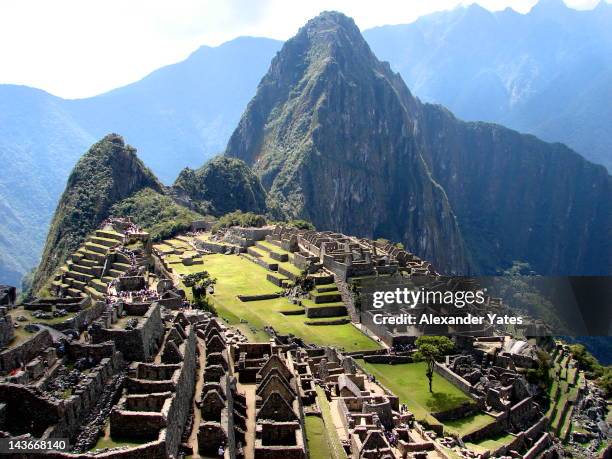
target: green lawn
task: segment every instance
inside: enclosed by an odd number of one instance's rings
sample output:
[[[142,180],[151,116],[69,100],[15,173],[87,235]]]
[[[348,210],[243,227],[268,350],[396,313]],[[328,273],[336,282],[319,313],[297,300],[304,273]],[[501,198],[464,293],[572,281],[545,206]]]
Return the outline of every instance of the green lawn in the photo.
[[[485,413],[476,413],[460,419],[444,422],[445,430],[449,433],[454,433],[461,436],[472,432],[478,430],[483,427],[494,422],[495,418]]]
[[[375,376],[382,384],[395,393],[414,415],[418,419],[424,419],[428,414],[454,408],[464,403],[472,400],[458,388],[442,377],[436,374],[433,379],[433,394],[429,392],[428,381],[425,375],[426,370],[424,362],[391,365],[385,364],[370,364],[359,358],[358,363],[368,372]]]
[[[77,313],[70,312],[66,315],[61,317],[56,317],[49,319],[40,319],[33,316],[31,313],[35,311],[25,310],[22,306],[11,311],[10,314],[15,322],[17,316],[23,316],[27,318],[29,322],[34,323],[38,323],[46,325],[51,325],[61,323],[65,321],[74,317]],[[23,328],[28,322],[21,322],[17,321]]]
[[[265,241],[259,241],[258,240],[257,245],[268,248],[271,251],[280,254],[284,254],[291,255],[291,252],[289,252],[270,242],[263,240]]]
[[[401,402],[406,404],[409,410],[420,420],[432,421],[431,413],[448,410],[472,401],[463,391],[436,373],[433,379],[433,394],[429,392],[428,381],[425,374],[426,368],[424,362],[394,365],[367,363],[361,359],[357,362],[368,372],[372,374],[385,386],[399,396]],[[478,413],[456,420],[444,422],[445,430],[449,433],[455,433],[459,435],[467,434],[493,422],[493,417],[484,413]]]
[[[305,416],[305,429],[308,447],[311,458],[327,458],[331,456],[332,452],[329,445],[328,437],[323,420],[317,416]]]
[[[325,430],[327,434],[329,453],[327,456],[320,456],[316,455],[311,452],[311,459],[319,458],[344,459],[346,456],[334,424],[331,412],[331,408],[329,403],[322,388],[318,386],[316,388],[318,405],[320,408]]]
[[[211,296],[217,313],[231,324],[239,324],[241,319],[246,321],[252,326],[260,330],[268,324],[281,334],[292,334],[314,344],[334,346],[348,351],[378,349],[379,345],[373,340],[361,332],[351,324],[323,326],[309,326],[304,323],[308,320],[305,315],[284,316],[280,311],[297,309],[300,307],[290,303],[286,298],[282,297],[270,300],[243,302],[237,299],[236,295],[258,295],[275,293],[283,290],[266,280],[269,271],[254,263],[236,255],[226,255],[214,254],[203,256],[204,264],[187,267],[183,266],[174,268],[180,273],[195,272],[205,270],[216,279],[215,294]]]
[[[150,442],[145,440],[141,441],[130,439],[129,440],[123,439],[118,439],[114,438],[109,435],[100,437],[96,444],[91,450],[110,448],[108,449],[123,447],[128,446],[126,447],[138,446]]]
[[[502,446],[508,444],[513,441],[516,437],[510,434],[504,434],[480,441],[475,443],[467,442],[466,446],[474,451],[483,453],[487,451],[493,452]]]

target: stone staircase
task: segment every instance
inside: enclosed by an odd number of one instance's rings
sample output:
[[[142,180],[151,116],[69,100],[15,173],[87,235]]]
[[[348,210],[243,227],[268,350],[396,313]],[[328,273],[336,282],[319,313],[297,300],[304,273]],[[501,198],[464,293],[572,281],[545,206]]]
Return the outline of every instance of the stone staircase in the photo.
[[[125,239],[123,234],[109,230],[98,230],[89,237],[81,247],[71,255],[65,265],[61,267],[52,284],[53,291],[59,296],[72,297],[90,296],[95,300],[102,300],[107,290],[107,286],[110,281],[126,272],[130,267],[129,260],[125,255],[114,252],[114,248],[124,243]]]

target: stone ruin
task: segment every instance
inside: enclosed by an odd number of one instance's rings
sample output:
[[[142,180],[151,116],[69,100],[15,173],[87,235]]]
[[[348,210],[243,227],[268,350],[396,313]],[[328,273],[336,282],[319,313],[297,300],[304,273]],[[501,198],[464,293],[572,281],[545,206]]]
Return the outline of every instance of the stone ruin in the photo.
[[[0,285],[0,306],[5,306],[10,308],[10,307],[14,306],[17,298],[16,287],[12,286],[4,285]]]
[[[246,444],[247,418],[247,402],[244,394],[238,392],[236,386],[236,379],[230,364],[229,347],[226,339],[224,327],[216,319],[212,318],[207,322],[203,322],[198,325],[198,335],[205,341],[205,356],[204,381],[201,392],[199,405],[201,413],[201,419],[198,429],[197,440],[200,454],[213,456],[217,454],[220,448],[236,451],[236,457],[242,457],[243,449],[241,445]]]
[[[334,274],[338,280],[345,281],[350,277],[365,276],[380,274],[392,274],[401,268],[413,275],[432,275],[436,273],[434,269],[430,263],[422,260],[415,255],[387,242],[382,242],[348,236],[328,231],[323,232],[302,230],[276,226],[271,235],[267,236],[268,240],[277,241],[283,249],[297,254],[315,264],[319,264]]]
[[[255,458],[261,458],[284,457],[292,459],[299,459],[306,458],[306,442],[303,423],[303,408],[298,383],[293,366],[293,361],[290,355],[283,356],[276,354],[271,356],[259,370],[256,377],[257,382],[256,395],[256,425]]]

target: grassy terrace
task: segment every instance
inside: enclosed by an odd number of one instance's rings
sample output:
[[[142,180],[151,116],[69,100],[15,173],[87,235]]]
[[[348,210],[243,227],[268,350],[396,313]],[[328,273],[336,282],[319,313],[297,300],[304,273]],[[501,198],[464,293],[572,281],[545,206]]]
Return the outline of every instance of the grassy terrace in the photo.
[[[510,434],[506,434],[497,436],[477,442],[473,443],[469,442],[465,444],[467,447],[473,450],[484,454],[487,450],[492,452],[503,446],[512,442],[516,437]]]
[[[289,252],[270,242],[263,240],[265,241],[258,241],[257,244],[268,249],[273,252],[280,254],[286,254],[289,256],[293,255]]]
[[[10,314],[15,322],[19,323],[22,327],[29,322],[33,323],[38,323],[46,325],[56,324],[61,323],[75,316],[76,313],[69,312],[68,314],[62,317],[57,317],[49,319],[40,319],[33,316],[32,313],[33,311],[25,310],[22,306],[10,311]],[[27,318],[28,322],[22,322],[16,321],[16,317],[23,316]]]
[[[569,407],[564,415],[563,410],[566,403],[573,404],[577,397],[582,375],[577,375],[577,368],[565,368],[570,356],[556,355],[554,359],[554,366],[550,370],[550,374],[553,380],[549,392],[549,396],[551,400],[550,406],[546,414],[550,420],[550,429],[559,435],[564,439],[571,430],[571,418],[573,407]]]
[[[408,408],[418,420],[426,420],[431,423],[432,418],[431,413],[452,409],[472,400],[457,387],[442,377],[436,374],[433,380],[433,394],[429,392],[428,381],[425,375],[425,362],[393,365],[367,363],[361,359],[357,362],[365,370],[376,377],[382,384],[399,396],[401,402],[406,404]],[[458,420],[445,423],[445,428],[448,432],[463,435],[478,429],[494,421],[492,416],[482,413],[478,413]]]
[[[233,324],[240,324],[241,320],[248,322],[248,328],[254,327],[258,332],[262,331],[265,325],[270,325],[281,334],[293,334],[313,344],[334,346],[348,351],[378,349],[379,345],[373,340],[361,332],[351,324],[319,326],[309,326],[304,323],[309,320],[305,315],[283,315],[280,311],[296,310],[301,308],[292,304],[284,297],[269,300],[242,302],[237,299],[237,295],[260,295],[278,292],[282,290],[270,282],[265,278],[269,271],[250,261],[235,255],[226,255],[215,254],[204,256],[204,264],[191,266],[177,265],[173,266],[180,275],[207,270],[217,281],[213,302],[218,314]],[[265,334],[256,332],[257,339],[264,339]],[[189,294],[191,289],[186,289]]]
[[[250,250],[258,255],[260,259],[269,264],[283,264],[279,262],[280,261],[275,260],[269,256],[268,252],[267,252],[262,249],[255,247],[249,247]]]
[[[342,459],[347,458],[337,433],[332,415],[330,405],[322,388],[318,386],[316,387],[317,397],[317,402],[320,408],[325,430],[326,432],[328,448],[329,453],[325,456],[321,456],[314,454],[311,450],[311,458],[325,458],[329,457],[333,459]]]
[[[305,416],[305,429],[308,447],[311,457],[316,458],[327,458],[331,456],[331,451],[325,426],[323,420],[317,416]]]

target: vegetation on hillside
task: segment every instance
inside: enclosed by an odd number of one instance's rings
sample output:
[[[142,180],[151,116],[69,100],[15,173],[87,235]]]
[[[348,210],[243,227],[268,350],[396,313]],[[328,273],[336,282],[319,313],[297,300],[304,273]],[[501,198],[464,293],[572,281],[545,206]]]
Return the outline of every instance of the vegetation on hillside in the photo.
[[[266,213],[266,193],[257,177],[245,163],[239,159],[222,156],[214,158],[199,169],[195,170],[188,168],[183,169],[174,184],[174,189],[182,196],[187,196],[191,201],[191,205],[201,213],[211,214],[215,216],[221,216],[229,212],[240,210],[245,212]]]
[[[108,216],[112,205],[139,190],[146,187],[162,192],[163,186],[137,156],[134,148],[125,144],[122,138],[115,134],[110,134],[92,146],[86,154],[81,157],[70,176],[65,190],[60,200],[50,227],[41,261],[32,283],[32,291],[37,292],[59,266],[65,261],[69,254],[76,250],[89,234],[97,228]]]
[[[212,230],[213,233],[223,229],[235,226],[248,227],[263,227],[268,223],[265,216],[250,212],[234,211],[224,215],[213,225]]]
[[[569,346],[573,357],[577,361],[579,369],[584,370],[586,375],[590,379],[595,379],[598,386],[604,390],[607,398],[612,398],[612,366],[602,366],[592,354],[586,350],[585,346],[581,344],[574,344]]]
[[[305,230],[316,230],[315,226],[310,222],[305,220],[299,219],[295,219],[287,222],[286,225],[287,227]]]
[[[117,217],[131,217],[135,223],[150,233],[152,240],[157,241],[171,237],[183,231],[190,229],[192,221],[203,217],[199,214],[179,205],[170,197],[159,193],[150,188],[146,188],[115,204],[110,211],[110,215]]]

